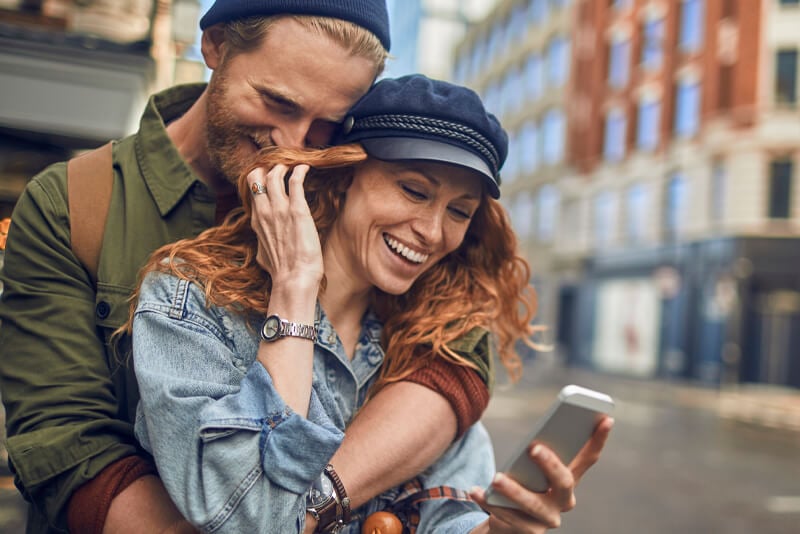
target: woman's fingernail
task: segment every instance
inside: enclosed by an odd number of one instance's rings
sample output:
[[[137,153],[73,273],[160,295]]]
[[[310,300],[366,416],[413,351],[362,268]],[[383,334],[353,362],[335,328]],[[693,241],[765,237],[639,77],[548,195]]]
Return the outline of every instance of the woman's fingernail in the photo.
[[[492,483],[494,484],[499,483],[503,484],[502,483],[502,481],[506,478],[503,474],[498,472],[494,475]]]
[[[540,458],[542,453],[542,447],[539,443],[532,448],[531,452],[531,456],[535,458]]]

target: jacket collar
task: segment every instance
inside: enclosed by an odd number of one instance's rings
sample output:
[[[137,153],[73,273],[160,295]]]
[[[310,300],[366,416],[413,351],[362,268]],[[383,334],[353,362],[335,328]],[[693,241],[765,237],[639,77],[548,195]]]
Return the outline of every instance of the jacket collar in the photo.
[[[166,125],[186,112],[205,90],[206,84],[190,84],[173,87],[151,96],[141,119],[139,132],[136,138],[136,156],[145,182],[162,216],[167,215],[199,179],[188,164],[183,159],[167,134]]]

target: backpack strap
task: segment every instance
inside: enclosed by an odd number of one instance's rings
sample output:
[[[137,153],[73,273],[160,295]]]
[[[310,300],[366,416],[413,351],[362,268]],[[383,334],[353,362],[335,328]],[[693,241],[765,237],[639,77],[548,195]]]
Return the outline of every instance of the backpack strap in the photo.
[[[98,148],[71,159],[67,162],[67,186],[71,231],[71,246],[74,254],[87,270],[94,286],[97,286],[97,276],[105,226],[109,209],[113,183],[113,162],[112,141]]]

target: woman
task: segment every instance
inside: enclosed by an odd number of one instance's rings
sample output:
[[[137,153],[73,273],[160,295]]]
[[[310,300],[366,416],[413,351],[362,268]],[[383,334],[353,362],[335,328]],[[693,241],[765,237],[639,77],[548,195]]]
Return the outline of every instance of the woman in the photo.
[[[265,151],[239,183],[244,208],[219,227],[157,251],[145,268],[132,319],[134,362],[142,399],[137,416],[137,437],[154,456],[166,488],[184,516],[204,531],[249,532],[303,532],[308,511],[329,532],[351,522],[347,532],[357,532],[364,518],[396,501],[400,490],[390,491],[351,511],[344,486],[327,463],[342,441],[344,428],[369,395],[440,357],[472,365],[459,354],[468,338],[468,350],[489,350],[489,330],[502,361],[513,377],[520,369],[513,343],[531,338],[535,299],[526,262],[515,254],[515,239],[500,204],[497,177],[506,153],[507,135],[470,90],[418,76],[379,82],[353,110],[345,125],[341,146],[310,152],[279,150]],[[495,471],[489,438],[481,425],[474,425],[418,480],[423,488],[488,486]],[[489,506],[490,517],[472,500],[428,499],[419,506],[419,530],[520,532],[537,523],[535,517]],[[498,490],[516,502],[529,504],[533,494],[506,481]]]

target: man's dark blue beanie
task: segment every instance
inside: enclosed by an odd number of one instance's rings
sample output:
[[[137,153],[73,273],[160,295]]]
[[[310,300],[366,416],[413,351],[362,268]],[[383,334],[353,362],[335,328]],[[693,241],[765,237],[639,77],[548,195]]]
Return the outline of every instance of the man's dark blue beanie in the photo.
[[[267,16],[288,14],[331,17],[351,22],[368,30],[374,34],[388,51],[391,43],[388,14],[385,0],[217,0],[200,20],[200,27],[203,31],[208,27],[218,23],[256,16]]]

